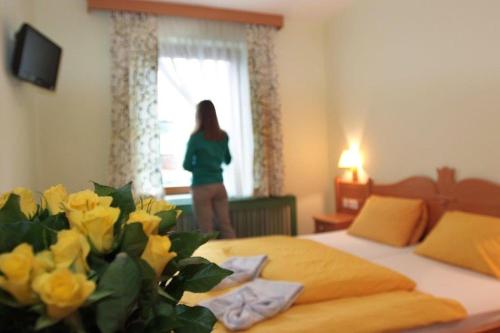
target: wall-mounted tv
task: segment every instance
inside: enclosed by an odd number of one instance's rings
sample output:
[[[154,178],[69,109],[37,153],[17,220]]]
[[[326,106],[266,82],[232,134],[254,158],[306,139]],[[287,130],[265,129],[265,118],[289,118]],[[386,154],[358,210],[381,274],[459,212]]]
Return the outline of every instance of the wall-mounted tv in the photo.
[[[62,49],[57,45],[41,33],[28,24],[24,23],[16,35],[16,42],[13,59],[13,69],[14,75],[23,80],[31,82],[37,85],[51,90],[55,90],[60,60],[62,53]]]

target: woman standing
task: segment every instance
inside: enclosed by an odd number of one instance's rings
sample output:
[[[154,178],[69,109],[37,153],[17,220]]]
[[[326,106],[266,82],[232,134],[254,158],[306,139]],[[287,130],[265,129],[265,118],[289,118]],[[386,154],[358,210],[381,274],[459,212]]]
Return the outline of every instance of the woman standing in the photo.
[[[218,218],[219,228],[223,238],[235,238],[235,233],[230,223],[227,191],[223,185],[222,168],[222,163],[229,164],[231,160],[231,156],[228,146],[229,137],[219,126],[215,108],[212,102],[208,100],[204,100],[197,105],[196,118],[196,128],[189,140],[183,165],[184,169],[192,172],[192,192],[194,213],[198,224],[201,231],[206,233],[214,230],[213,220],[214,216]]]

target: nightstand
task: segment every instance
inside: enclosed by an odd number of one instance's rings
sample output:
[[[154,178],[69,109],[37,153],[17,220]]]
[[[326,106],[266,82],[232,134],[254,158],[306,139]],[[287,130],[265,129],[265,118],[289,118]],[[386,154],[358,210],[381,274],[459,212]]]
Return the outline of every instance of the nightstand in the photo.
[[[315,232],[317,233],[347,229],[355,219],[355,215],[346,213],[333,213],[335,214],[321,215],[317,215],[313,217],[315,224]]]

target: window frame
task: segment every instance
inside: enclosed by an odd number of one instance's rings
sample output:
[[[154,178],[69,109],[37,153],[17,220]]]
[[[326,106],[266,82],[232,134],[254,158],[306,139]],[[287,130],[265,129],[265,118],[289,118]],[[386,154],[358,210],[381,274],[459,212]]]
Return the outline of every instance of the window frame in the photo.
[[[164,194],[166,195],[170,195],[189,194],[190,192],[190,187],[188,186],[167,186],[165,187],[164,188]]]

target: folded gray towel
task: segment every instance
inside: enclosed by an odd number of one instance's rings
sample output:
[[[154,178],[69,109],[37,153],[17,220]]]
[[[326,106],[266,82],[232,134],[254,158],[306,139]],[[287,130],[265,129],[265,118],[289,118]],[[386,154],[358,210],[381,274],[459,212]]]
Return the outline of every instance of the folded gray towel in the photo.
[[[280,281],[272,281],[260,279],[247,283],[239,288],[224,295],[201,302],[200,305],[209,308],[219,320],[230,330],[244,330],[261,321],[270,318],[287,309],[291,306],[303,289],[303,285],[299,283]]]
[[[259,276],[267,260],[267,255],[257,255],[259,256],[237,257],[233,257],[229,259],[220,265],[221,267],[232,271],[233,273],[220,282],[214,289],[223,289],[238,285],[245,282],[255,279]]]

